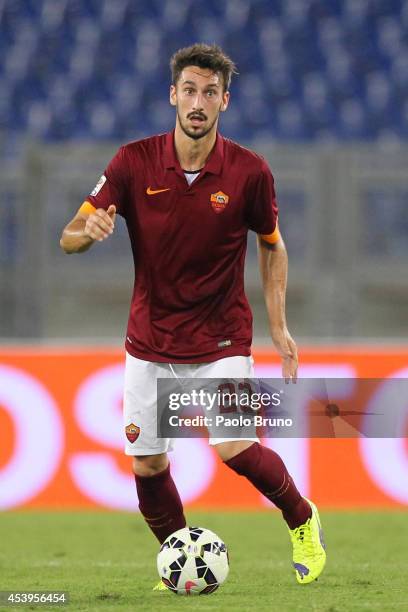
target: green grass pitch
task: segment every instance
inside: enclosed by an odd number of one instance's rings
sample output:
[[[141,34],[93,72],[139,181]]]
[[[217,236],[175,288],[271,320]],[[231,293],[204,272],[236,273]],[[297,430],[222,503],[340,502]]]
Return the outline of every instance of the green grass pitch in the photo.
[[[208,527],[218,533],[229,546],[231,566],[229,578],[223,587],[212,595],[195,597],[179,597],[169,592],[151,592],[157,579],[155,557],[158,546],[139,516],[125,513],[93,512],[52,513],[24,511],[0,513],[0,590],[68,590],[71,604],[64,606],[48,606],[0,607],[1,611],[30,609],[43,610],[71,610],[75,612],[132,611],[151,612],[197,610],[208,612],[279,611],[347,612],[362,611],[408,611],[408,514],[404,512],[321,512],[328,551],[328,564],[318,582],[305,586],[298,586],[290,565],[290,547],[285,525],[277,512],[188,513],[189,524]]]

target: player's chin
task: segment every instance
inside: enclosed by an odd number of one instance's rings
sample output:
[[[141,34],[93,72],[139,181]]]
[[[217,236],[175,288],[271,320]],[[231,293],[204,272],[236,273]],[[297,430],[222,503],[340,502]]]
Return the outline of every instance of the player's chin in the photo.
[[[187,135],[194,139],[198,139],[203,137],[204,136],[208,133],[209,129],[207,122],[201,122],[203,123],[199,125],[195,125],[189,124],[191,125],[186,126],[184,130]]]

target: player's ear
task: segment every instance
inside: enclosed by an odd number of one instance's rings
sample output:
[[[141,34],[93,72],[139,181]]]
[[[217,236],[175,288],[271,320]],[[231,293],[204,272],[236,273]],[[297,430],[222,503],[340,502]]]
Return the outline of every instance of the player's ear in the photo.
[[[222,103],[220,109],[221,112],[225,111],[227,108],[229,103],[230,95],[229,91],[225,92],[224,91],[222,98]]]
[[[170,103],[172,106],[176,106],[176,87],[173,85],[171,85],[170,88]]]

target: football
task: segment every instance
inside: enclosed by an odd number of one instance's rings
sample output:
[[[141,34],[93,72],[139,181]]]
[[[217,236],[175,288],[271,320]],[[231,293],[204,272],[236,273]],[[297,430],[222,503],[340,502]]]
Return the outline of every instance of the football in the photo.
[[[185,527],[171,534],[161,546],[157,559],[157,567],[161,579],[168,589],[176,594],[183,595],[209,594],[214,592],[227,578],[229,570],[229,559],[226,545],[215,533],[207,529],[199,527]]]

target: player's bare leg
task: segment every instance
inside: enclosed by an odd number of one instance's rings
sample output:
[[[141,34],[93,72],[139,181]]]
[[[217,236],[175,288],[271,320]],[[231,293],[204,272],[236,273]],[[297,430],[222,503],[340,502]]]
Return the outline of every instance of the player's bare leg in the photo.
[[[229,442],[224,442],[214,445],[214,450],[215,449],[219,457],[225,462],[231,459],[236,455],[250,447],[254,442],[249,440],[245,440],[239,441],[232,440]]]
[[[132,459],[132,468],[135,475],[146,477],[153,476],[158,473],[166,469],[169,463],[167,452],[155,455],[135,456]]]
[[[282,460],[276,452],[256,442],[247,440],[237,441],[232,440],[214,445],[215,450],[224,462],[238,474],[245,476],[256,488],[280,509],[288,526],[293,548],[293,566],[296,573],[297,581],[301,584],[306,584],[316,579],[323,570],[326,560],[326,556],[319,516],[316,508],[313,503],[303,498],[297,489]]]

